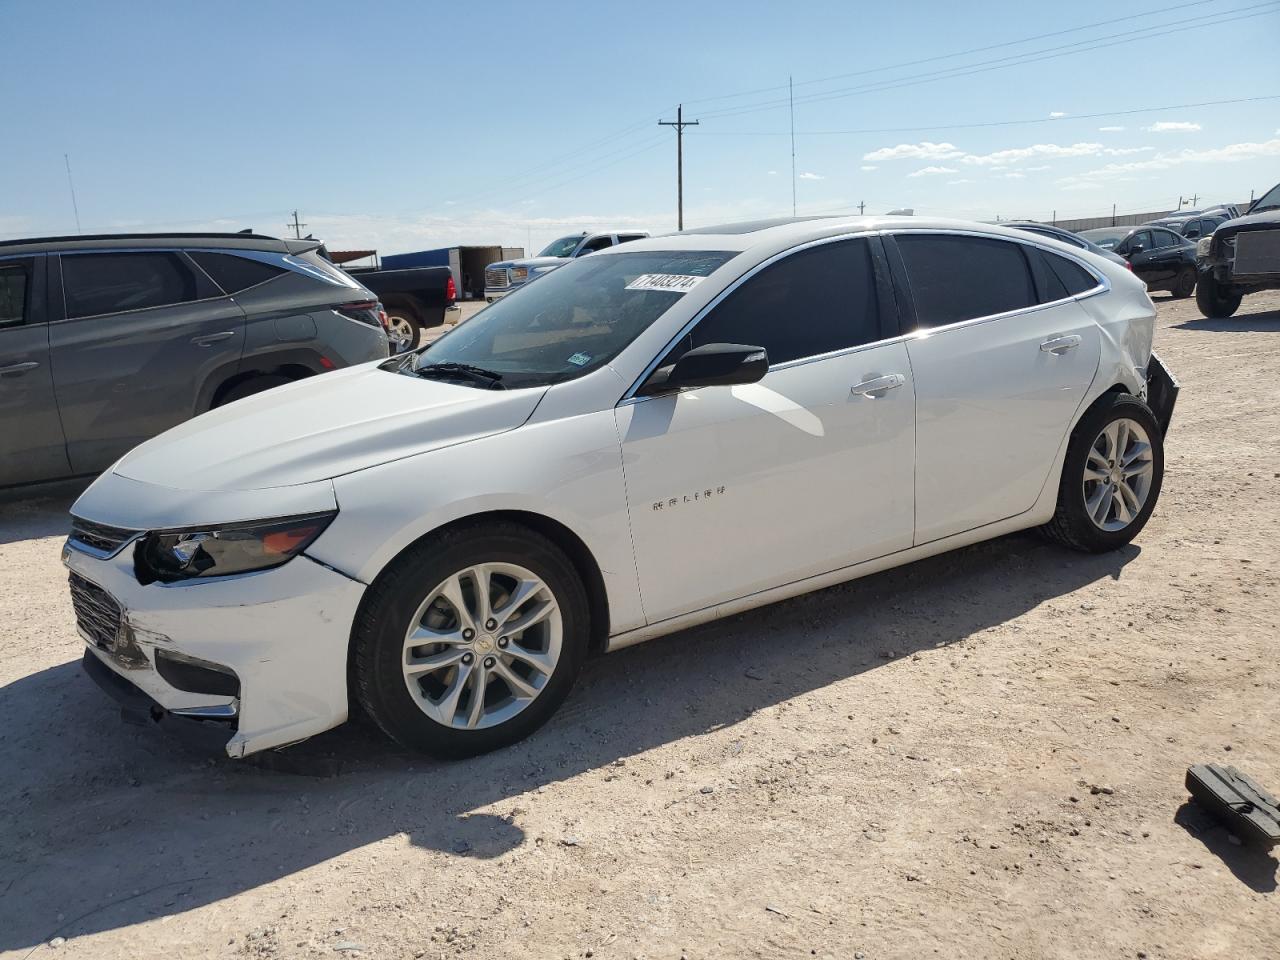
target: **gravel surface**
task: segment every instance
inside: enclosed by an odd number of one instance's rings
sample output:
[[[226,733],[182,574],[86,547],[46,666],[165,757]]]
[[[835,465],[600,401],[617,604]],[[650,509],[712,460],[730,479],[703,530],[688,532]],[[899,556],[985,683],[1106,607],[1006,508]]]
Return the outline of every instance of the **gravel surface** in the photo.
[[[102,958],[525,957],[1142,958],[1280,957],[1276,860],[1234,842],[1187,800],[1182,777],[1192,762],[1231,762],[1280,793],[1280,669],[1275,642],[1280,614],[1280,295],[1258,294],[1231,321],[1200,320],[1192,302],[1158,298],[1158,350],[1182,381],[1160,507],[1136,544],[1112,556],[1080,557],[1021,534],[875,576],[592,661],[562,713],[528,743],[473,761],[443,765],[403,754],[355,724],[254,764],[195,760],[155,731],[129,727],[83,673],[59,556],[68,500],[0,505],[0,922],[0,955]]]

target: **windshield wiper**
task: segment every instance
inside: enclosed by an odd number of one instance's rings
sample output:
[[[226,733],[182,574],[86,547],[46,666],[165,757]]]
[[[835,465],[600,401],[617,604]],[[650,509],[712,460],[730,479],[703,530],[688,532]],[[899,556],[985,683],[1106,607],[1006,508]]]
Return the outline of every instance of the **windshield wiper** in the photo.
[[[506,389],[501,382],[502,374],[466,363],[450,362],[435,362],[416,367],[414,371],[418,376],[427,377],[438,376],[443,379],[464,379],[480,384],[489,389]]]

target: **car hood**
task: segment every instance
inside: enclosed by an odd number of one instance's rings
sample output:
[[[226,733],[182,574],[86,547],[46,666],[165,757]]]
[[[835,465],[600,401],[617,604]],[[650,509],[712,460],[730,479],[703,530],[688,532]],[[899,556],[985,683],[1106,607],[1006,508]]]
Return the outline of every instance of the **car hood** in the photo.
[[[165,487],[214,491],[262,489],[315,482],[428,451],[514,429],[528,420],[546,388],[505,391],[485,389],[403,375],[368,364],[300,381],[240,400],[195,418],[135,448],[112,468],[121,477]]]
[[[1280,210],[1268,210],[1259,213],[1245,215],[1225,222],[1219,225],[1214,232],[1215,236],[1220,238],[1233,235],[1242,231],[1258,229],[1273,229],[1280,225]]]
[[[546,257],[532,257],[499,262],[489,265],[493,268],[499,268],[526,267],[531,269],[544,266],[558,266],[568,262],[568,258]]]

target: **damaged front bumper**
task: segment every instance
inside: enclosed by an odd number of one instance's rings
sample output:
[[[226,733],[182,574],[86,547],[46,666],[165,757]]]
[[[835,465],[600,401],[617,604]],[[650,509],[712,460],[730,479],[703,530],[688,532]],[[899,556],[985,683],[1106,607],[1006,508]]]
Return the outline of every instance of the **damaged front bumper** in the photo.
[[[1160,359],[1156,353],[1152,352],[1146,374],[1146,392],[1145,401],[1154,414],[1162,429],[1162,434],[1167,435],[1180,388],[1180,384]]]
[[[125,719],[158,723],[163,729],[195,735],[197,740],[234,758],[296,742],[346,721],[348,712],[346,672],[350,628],[366,586],[302,555],[275,569],[214,580],[140,584],[134,572],[130,546],[110,557],[93,556],[69,544],[63,548],[63,563],[69,568],[78,629],[86,644],[85,667],[90,676],[123,704]]]

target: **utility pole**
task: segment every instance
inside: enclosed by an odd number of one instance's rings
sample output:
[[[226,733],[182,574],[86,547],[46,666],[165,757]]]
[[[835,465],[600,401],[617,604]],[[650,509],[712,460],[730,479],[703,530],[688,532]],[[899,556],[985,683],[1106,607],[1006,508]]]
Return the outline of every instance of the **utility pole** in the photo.
[[[683,131],[686,126],[700,125],[698,121],[683,121],[682,110],[682,103],[677,108],[677,120],[673,122],[660,120],[657,124],[675,127],[677,135],[677,180],[678,202],[678,230],[683,231],[683,160],[682,143]]]
[[[794,102],[792,78],[789,74],[790,129],[791,153],[792,190],[793,198],[793,217],[796,217],[796,165],[794,111]]]
[[[291,224],[286,224],[286,227],[291,227],[294,231],[296,239],[302,239],[301,229],[308,225],[299,221],[298,211],[296,209],[293,213],[293,220]]]
[[[858,207],[860,216],[864,214],[865,206],[865,201],[860,201]]]

